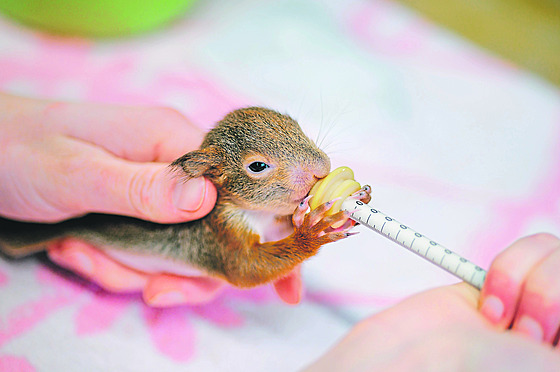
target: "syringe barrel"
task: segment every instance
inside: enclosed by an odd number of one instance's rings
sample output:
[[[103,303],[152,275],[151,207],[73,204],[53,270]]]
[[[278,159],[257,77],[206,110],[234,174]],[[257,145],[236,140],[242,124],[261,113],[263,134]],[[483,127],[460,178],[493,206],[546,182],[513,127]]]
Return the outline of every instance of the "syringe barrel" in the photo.
[[[486,271],[477,265],[432,240],[371,206],[353,198],[348,198],[342,203],[341,210],[347,211],[352,219],[384,236],[405,248],[413,252],[452,274],[477,288],[481,290],[486,276]]]

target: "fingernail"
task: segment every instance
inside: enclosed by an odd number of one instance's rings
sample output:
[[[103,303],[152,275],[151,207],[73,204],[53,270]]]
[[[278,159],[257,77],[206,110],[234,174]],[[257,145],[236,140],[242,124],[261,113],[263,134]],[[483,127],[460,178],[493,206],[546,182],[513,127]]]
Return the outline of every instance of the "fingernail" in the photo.
[[[518,332],[540,342],[543,341],[543,330],[539,323],[531,317],[527,316],[522,316],[515,328]]]
[[[200,177],[191,179],[186,182],[178,182],[173,192],[173,202],[176,208],[188,212],[195,212],[202,206],[206,189],[206,183],[204,178]]]
[[[155,295],[146,301],[149,305],[159,307],[167,307],[186,303],[187,299],[185,295],[178,291],[172,290],[165,292],[159,293]]]
[[[494,323],[498,323],[501,319],[503,315],[504,311],[504,306],[501,300],[495,296],[491,295],[486,297],[481,306],[480,310],[483,315],[489,320]]]

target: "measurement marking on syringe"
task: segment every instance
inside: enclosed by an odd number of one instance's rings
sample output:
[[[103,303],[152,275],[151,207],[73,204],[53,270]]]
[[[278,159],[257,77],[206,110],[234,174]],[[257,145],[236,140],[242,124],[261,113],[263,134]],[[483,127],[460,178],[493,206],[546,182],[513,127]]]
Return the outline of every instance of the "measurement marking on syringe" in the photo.
[[[480,290],[486,274],[485,270],[479,267],[419,233],[379,211],[360,201],[352,201],[348,199],[343,204],[343,209],[347,211],[352,211],[352,218],[363,223],[377,232],[434,263],[449,272],[466,281],[470,278],[470,283]],[[402,231],[405,231],[401,241],[399,240]],[[361,213],[362,217],[358,217]],[[445,258],[449,255],[449,259]],[[480,275],[476,272],[480,271]],[[410,232],[404,230],[410,230]]]

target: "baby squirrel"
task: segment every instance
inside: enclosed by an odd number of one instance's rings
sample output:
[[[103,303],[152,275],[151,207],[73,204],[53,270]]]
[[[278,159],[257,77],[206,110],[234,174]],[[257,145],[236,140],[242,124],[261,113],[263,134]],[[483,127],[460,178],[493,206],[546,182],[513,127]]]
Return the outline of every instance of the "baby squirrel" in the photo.
[[[170,168],[186,179],[203,176],[213,182],[219,192],[215,208],[205,217],[195,221],[177,224],[159,224],[122,216],[95,214],[51,225],[0,220],[0,248],[7,256],[20,257],[44,249],[47,243],[66,237],[74,237],[93,244],[117,258],[127,254],[138,257],[157,258],[194,267],[208,275],[223,278],[236,287],[251,287],[272,281],[288,274],[294,267],[315,254],[321,246],[346,237],[349,224],[340,229],[333,230],[330,225],[347,219],[343,212],[325,216],[332,203],[326,203],[307,214],[307,195],[313,185],[330,172],[330,159],[303,132],[297,122],[290,117],[265,108],[251,107],[233,111],[208,132],[199,150],[187,153],[172,163]]]

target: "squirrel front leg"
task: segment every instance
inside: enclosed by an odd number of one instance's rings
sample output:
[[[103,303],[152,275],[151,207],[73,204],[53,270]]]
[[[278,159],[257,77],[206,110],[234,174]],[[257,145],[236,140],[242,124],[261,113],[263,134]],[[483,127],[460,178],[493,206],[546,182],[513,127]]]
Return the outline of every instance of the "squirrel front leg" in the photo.
[[[307,198],[297,208],[292,218],[294,232],[289,236],[279,241],[260,243],[258,235],[252,233],[246,245],[237,247],[230,247],[228,257],[224,257],[224,266],[227,280],[234,285],[240,287],[251,287],[269,282],[287,275],[296,266],[308,258],[316,254],[322,245],[343,239],[351,235],[348,231],[352,226],[334,230],[330,226],[348,218],[342,211],[330,216],[325,216],[326,212],[331,208],[333,201],[325,203],[309,213],[305,214],[308,208]]]

